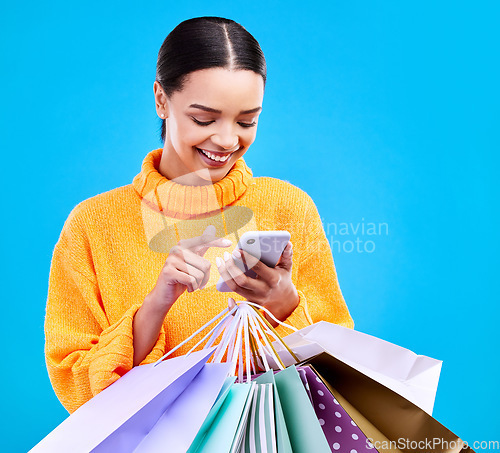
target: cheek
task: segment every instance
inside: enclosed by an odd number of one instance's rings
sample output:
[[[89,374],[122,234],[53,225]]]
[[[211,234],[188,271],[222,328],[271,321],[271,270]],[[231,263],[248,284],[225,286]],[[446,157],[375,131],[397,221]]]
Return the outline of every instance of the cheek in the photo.
[[[197,145],[201,142],[202,138],[201,133],[188,124],[182,123],[177,123],[172,129],[172,133],[171,137],[172,141],[176,146],[176,148],[180,149],[188,147],[192,147]]]
[[[206,140],[207,135],[204,131],[199,128],[194,127],[191,125],[187,125],[179,129],[179,137],[182,141],[184,145],[189,147],[198,146]]]
[[[245,147],[247,147],[251,145],[254,141],[256,137],[256,133],[257,131],[256,127],[254,128],[252,128],[252,130],[242,135],[241,136],[241,140],[243,143]]]

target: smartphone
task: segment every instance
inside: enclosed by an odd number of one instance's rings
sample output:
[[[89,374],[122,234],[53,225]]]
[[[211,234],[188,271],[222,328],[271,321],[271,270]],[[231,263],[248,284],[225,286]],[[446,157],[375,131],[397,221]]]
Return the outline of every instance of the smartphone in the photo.
[[[246,251],[270,267],[275,267],[284,249],[289,241],[291,236],[288,231],[250,231],[243,234],[238,242],[237,248]],[[257,275],[252,269],[247,267],[240,258],[233,256],[236,266],[246,275],[254,279]],[[231,292],[232,290],[227,286],[222,277],[221,277],[216,285],[217,290],[221,292]]]

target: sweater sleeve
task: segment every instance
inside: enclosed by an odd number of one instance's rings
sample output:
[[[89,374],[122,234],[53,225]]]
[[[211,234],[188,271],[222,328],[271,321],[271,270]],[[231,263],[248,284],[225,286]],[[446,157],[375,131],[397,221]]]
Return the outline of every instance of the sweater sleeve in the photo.
[[[311,198],[306,194],[308,204],[304,218],[302,246],[297,261],[293,261],[293,266],[299,266],[295,283],[299,296],[299,305],[284,322],[299,329],[305,327],[321,320],[341,325],[345,327],[353,328],[354,324],[340,289],[331,249],[322,225],[321,219],[316,206]],[[278,326],[277,330],[280,335],[286,335],[290,333],[289,329]]]
[[[65,408],[71,413],[95,395],[113,383],[133,367],[133,318],[143,301],[139,301],[126,309],[119,320],[111,324],[108,320],[93,267],[90,248],[75,219],[71,216],[65,224],[59,240],[54,249],[50,271],[45,323],[45,353],[47,369],[54,391]],[[141,364],[150,363],[164,355],[165,335],[163,327],[157,342],[150,353]]]

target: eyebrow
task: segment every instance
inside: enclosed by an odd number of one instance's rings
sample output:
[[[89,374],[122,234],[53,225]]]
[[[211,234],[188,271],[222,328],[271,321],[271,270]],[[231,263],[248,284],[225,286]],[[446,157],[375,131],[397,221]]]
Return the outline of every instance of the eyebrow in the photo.
[[[213,108],[198,104],[192,104],[188,107],[196,108],[207,112],[216,113],[222,113],[221,111]],[[241,111],[240,114],[245,114],[256,113],[262,110],[262,107],[257,107],[252,109]]]

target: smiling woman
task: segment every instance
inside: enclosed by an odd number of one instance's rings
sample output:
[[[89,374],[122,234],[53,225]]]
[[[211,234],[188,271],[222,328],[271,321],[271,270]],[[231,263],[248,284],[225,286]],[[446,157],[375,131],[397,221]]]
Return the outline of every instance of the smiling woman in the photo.
[[[184,82],[182,91],[176,91],[168,98],[158,81],[154,86],[157,112],[161,118],[165,118],[165,128],[166,136],[159,171],[170,180],[175,179],[182,184],[193,185],[211,184],[224,178],[236,161],[243,156],[255,139],[258,120],[264,93],[264,82],[262,76],[250,70],[234,69],[230,68],[214,68],[199,70],[189,74]],[[205,169],[209,172],[198,172]]]
[[[156,111],[162,122],[163,147],[149,152],[144,159],[141,170],[130,184],[92,197],[79,203],[69,215],[53,252],[45,323],[47,368],[53,387],[62,404],[71,412],[118,379],[134,366],[154,362],[225,308],[228,303],[228,295],[215,290],[219,275],[223,277],[232,297],[244,298],[265,307],[277,318],[300,329],[322,319],[353,328],[353,323],[339,287],[331,251],[315,204],[304,191],[286,182],[266,177],[254,177],[242,157],[255,140],[266,80],[266,64],[260,45],[247,30],[232,20],[214,17],[200,17],[181,22],[166,38],[158,55],[156,79],[153,86]],[[255,230],[288,230],[291,238],[274,269],[254,258],[256,279],[243,275],[231,255],[222,250],[236,244],[241,233]],[[193,344],[188,343],[176,353],[184,354]],[[244,260],[250,262],[250,255],[241,251]]]

